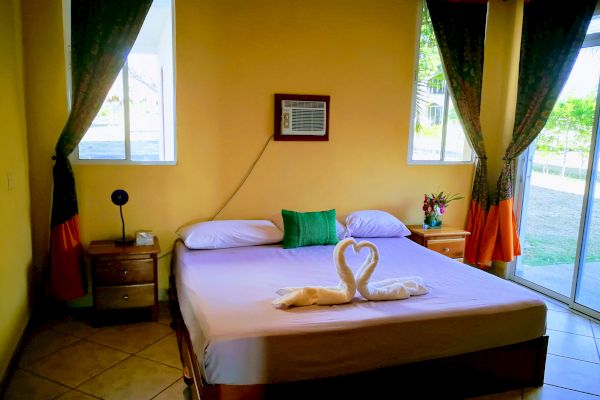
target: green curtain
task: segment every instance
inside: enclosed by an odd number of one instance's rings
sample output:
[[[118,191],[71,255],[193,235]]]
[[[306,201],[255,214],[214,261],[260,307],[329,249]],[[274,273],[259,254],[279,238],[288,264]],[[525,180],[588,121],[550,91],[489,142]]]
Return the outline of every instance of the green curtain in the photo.
[[[514,257],[520,254],[520,246],[516,221],[513,210],[513,168],[516,158],[525,151],[543,129],[568,78],[583,42],[596,4],[596,0],[578,0],[567,3],[559,0],[532,0],[525,3],[521,47],[517,102],[512,140],[503,157],[504,165],[497,184],[497,197],[490,209],[485,229],[480,257],[480,262],[501,261],[512,261]]]
[[[71,38],[72,106],[69,116],[55,147],[53,174],[54,182],[51,224],[50,251],[50,285],[52,294],[60,300],[68,300],[82,296],[85,292],[81,272],[83,251],[79,237],[78,218],[78,211],[74,177],[68,157],[81,140],[96,116],[106,96],[123,65],[133,45],[153,0],[71,0]]]
[[[466,228],[472,233],[468,238],[465,250],[465,260],[472,263],[476,262],[482,233],[485,223],[488,203],[487,160],[480,121],[480,109],[484,54],[484,45],[487,10],[487,0],[478,1],[474,0],[461,2],[445,0],[427,0],[427,5],[442,58],[449,89],[469,142],[477,156],[475,178],[473,183],[471,204]]]

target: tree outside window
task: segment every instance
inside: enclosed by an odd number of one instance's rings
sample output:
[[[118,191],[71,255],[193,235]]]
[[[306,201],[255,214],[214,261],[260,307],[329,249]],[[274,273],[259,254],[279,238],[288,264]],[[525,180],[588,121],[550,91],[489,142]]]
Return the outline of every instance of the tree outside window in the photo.
[[[451,98],[448,92],[440,54],[428,11],[424,1],[423,3],[420,28],[417,78],[415,83],[414,110],[414,117],[412,127],[409,161],[416,163],[472,162],[472,151],[468,143]]]

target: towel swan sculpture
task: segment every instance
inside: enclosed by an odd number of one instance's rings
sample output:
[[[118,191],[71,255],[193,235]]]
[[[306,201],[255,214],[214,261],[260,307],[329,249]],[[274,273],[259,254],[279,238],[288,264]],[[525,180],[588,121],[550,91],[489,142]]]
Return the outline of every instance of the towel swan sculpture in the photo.
[[[336,287],[324,287],[320,286],[304,287],[288,287],[279,289],[276,293],[280,296],[273,301],[273,305],[278,308],[286,308],[292,306],[327,305],[342,304],[349,303],[354,297],[356,290],[356,283],[354,275],[347,263],[344,256],[345,249],[357,242],[344,240],[338,243],[335,248],[333,256],[340,282]]]
[[[374,282],[370,282],[371,277],[379,261],[379,255],[377,247],[372,243],[367,241],[363,241],[357,244],[352,238],[347,239],[355,244],[353,246],[355,252],[359,252],[362,248],[366,248],[370,251],[368,256],[358,272],[356,280],[357,288],[360,293],[365,299],[374,301],[406,299],[412,295],[420,295],[428,293],[421,277],[390,278]]]
[[[320,286],[304,287],[288,287],[279,289],[276,293],[280,296],[272,302],[276,308],[287,308],[291,306],[328,305],[351,303],[357,289],[365,299],[374,301],[406,299],[412,295],[420,295],[428,293],[421,277],[390,278],[374,282],[369,281],[379,261],[379,255],[377,247],[372,242],[364,241],[358,243],[352,238],[348,238],[339,242],[335,247],[333,256],[340,282],[336,287],[324,287]],[[357,255],[364,248],[369,249],[369,254],[360,268],[356,279],[344,256],[346,249],[351,246]]]

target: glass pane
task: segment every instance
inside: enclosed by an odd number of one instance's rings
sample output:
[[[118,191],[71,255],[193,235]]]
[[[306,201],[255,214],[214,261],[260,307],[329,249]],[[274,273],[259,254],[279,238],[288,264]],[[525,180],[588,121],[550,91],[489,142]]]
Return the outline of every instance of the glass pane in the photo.
[[[135,161],[174,161],[173,83],[172,20],[172,9],[171,0],[154,0],[130,54],[128,60],[129,111],[131,159]]]
[[[412,160],[441,160],[442,136],[442,128],[444,108],[445,91],[446,87],[442,64],[431,22],[427,9],[424,6],[422,17],[416,94],[416,102],[414,124],[413,147]]]
[[[587,31],[587,34],[597,33],[600,32],[600,15],[594,15],[591,21]]]
[[[529,190],[523,222],[522,233],[523,255],[518,259],[516,275],[566,296],[570,296],[579,235],[587,169],[596,104],[596,98],[600,69],[600,53],[597,48],[586,48],[581,50],[570,76],[556,104],[544,129],[536,141],[531,175],[529,179]]]
[[[461,123],[456,112],[452,99],[450,98],[448,109],[445,150],[444,159],[446,161],[468,161],[472,160],[472,150],[467,140]]]
[[[80,159],[127,159],[125,144],[127,135],[129,135],[130,151],[129,158],[133,161],[175,161],[173,56],[172,15],[172,0],[154,0],[127,60],[127,79],[123,79],[121,72],[94,123],[79,146]],[[124,108],[124,101],[128,98],[128,109]],[[125,97],[123,90],[125,82],[127,93]]]
[[[128,61],[129,106],[131,159],[138,161],[157,161],[163,159],[162,155],[162,123],[160,89],[160,71],[157,61],[157,56],[152,54],[130,54]]]
[[[125,159],[125,140],[123,90],[123,78],[121,72],[116,79],[107,96],[98,114],[78,146],[80,159]]]
[[[600,312],[600,163],[596,163],[598,167],[596,172],[595,187],[593,202],[589,205],[592,207],[589,221],[586,253],[583,259],[584,262],[580,271],[580,279],[575,301],[585,306]]]

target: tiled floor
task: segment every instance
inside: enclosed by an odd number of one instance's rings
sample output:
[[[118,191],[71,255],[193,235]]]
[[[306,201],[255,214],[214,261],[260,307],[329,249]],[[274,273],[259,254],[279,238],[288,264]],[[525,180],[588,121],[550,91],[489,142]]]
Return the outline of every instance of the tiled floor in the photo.
[[[542,387],[519,390],[476,398],[480,400],[514,400],[518,399],[533,400],[600,400],[600,324],[572,312],[564,305],[551,299],[547,299],[546,303],[548,307],[547,324],[547,334],[549,338],[549,343],[545,374],[545,383]]]
[[[175,335],[169,326],[170,318],[166,307],[162,307],[158,324],[150,322],[99,328],[94,328],[84,322],[67,319],[50,323],[37,329],[28,340],[17,370],[6,393],[6,399],[51,400],[121,399],[125,400],[146,399],[184,399],[184,386]],[[600,325],[574,313],[558,302],[547,300],[548,308],[547,333],[550,337],[544,386],[480,397],[479,400],[525,399],[560,400],[600,400]]]
[[[170,320],[167,307],[162,304],[158,323],[148,322],[94,328],[87,323],[68,318],[44,324],[35,330],[27,340],[20,362],[6,393],[6,399],[47,400],[53,399],[62,400],[111,399],[135,400],[150,399],[164,400],[171,399],[184,399],[185,386],[182,379],[182,370],[175,334],[169,326]]]

